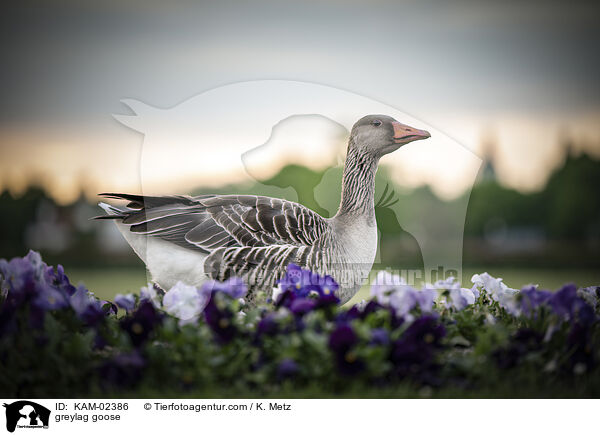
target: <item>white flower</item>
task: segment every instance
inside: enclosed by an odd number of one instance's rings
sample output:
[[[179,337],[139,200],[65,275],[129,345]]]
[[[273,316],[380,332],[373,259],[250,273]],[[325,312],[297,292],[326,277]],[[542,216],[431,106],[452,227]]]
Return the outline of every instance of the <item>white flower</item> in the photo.
[[[437,293],[428,288],[420,292],[411,286],[400,276],[393,275],[386,271],[380,271],[377,275],[371,286],[371,295],[375,297],[378,303],[382,305],[389,305],[395,312],[396,316],[403,317],[409,321],[413,317],[408,314],[418,303],[424,313],[432,310],[433,301],[437,295]]]
[[[452,307],[458,310],[463,310],[466,306],[474,304],[476,299],[479,297],[479,292],[475,286],[471,289],[461,288],[461,284],[453,275],[444,280],[439,280],[433,284],[425,284],[424,289],[429,290],[435,289],[437,291],[444,291],[448,290],[449,292],[448,296],[442,299],[441,303],[448,308]]]
[[[515,314],[518,310],[515,296],[518,292],[518,290],[510,288],[502,282],[502,278],[495,278],[485,272],[481,274],[474,274],[471,280],[474,284],[474,287],[478,287],[486,291],[493,301],[498,301],[500,306],[501,306],[511,313]]]
[[[419,291],[415,291],[415,296],[417,300],[418,305],[423,313],[428,313],[432,312],[435,299],[439,296],[437,290],[425,286]]]
[[[475,295],[469,289],[459,288],[451,288],[449,298],[450,300],[449,305],[457,310],[461,310],[469,305],[474,304],[475,300]]]
[[[409,287],[403,277],[393,275],[386,271],[379,271],[371,285],[371,296],[374,296],[379,304],[386,305],[390,302],[390,297],[398,288],[405,287]]]
[[[210,295],[200,291],[196,287],[187,285],[181,282],[177,282],[164,296],[163,301],[163,308],[170,314],[184,321],[194,321],[204,309],[210,299]]]
[[[498,301],[501,296],[505,294],[513,294],[517,292],[517,290],[511,289],[506,286],[507,285],[502,282],[502,278],[495,278],[490,275],[486,272],[480,274],[474,274],[471,279],[471,280],[476,286],[485,290],[491,296],[493,300]]]
[[[490,275],[486,272],[480,274],[476,274],[470,279],[476,286],[485,290],[494,300],[498,301],[501,296],[506,295],[513,295],[518,292],[518,290],[509,288],[507,285],[502,282],[502,278],[495,278]]]
[[[521,314],[521,311],[517,302],[516,295],[518,292],[518,290],[511,289],[507,287],[506,290],[510,291],[505,291],[501,293],[498,297],[498,301],[500,306],[502,307],[508,312],[514,316],[517,316]]]
[[[140,291],[140,300],[146,300],[152,302],[155,308],[160,308],[161,306],[159,299],[159,296],[155,289],[154,285],[152,283],[148,283],[146,287],[142,287]]]
[[[389,297],[389,304],[394,310],[397,316],[404,317],[415,307],[417,303],[417,299],[416,294],[417,290],[407,285],[402,285],[394,288],[392,292]]]

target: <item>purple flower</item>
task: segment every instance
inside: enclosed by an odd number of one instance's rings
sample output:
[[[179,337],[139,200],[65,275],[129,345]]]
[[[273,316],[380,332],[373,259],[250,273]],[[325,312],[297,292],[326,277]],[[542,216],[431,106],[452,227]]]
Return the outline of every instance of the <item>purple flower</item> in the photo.
[[[66,296],[60,291],[50,286],[41,286],[40,290],[35,297],[33,301],[33,305],[40,309],[44,311],[61,309],[69,306],[69,302]]]
[[[360,308],[358,304],[355,304],[349,309],[341,311],[337,314],[335,318],[337,323],[348,323],[356,319],[361,319],[363,315]]]
[[[26,256],[22,259],[30,264],[33,270],[36,281],[43,281],[46,271],[48,268],[47,264],[43,262],[40,254],[36,251],[30,250]]]
[[[306,291],[304,280],[307,274],[298,266],[292,263],[287,266],[286,274],[280,281],[279,279],[277,283],[281,290],[284,291],[289,290],[300,296],[307,296],[309,291]]]
[[[45,274],[45,281],[62,292],[69,297],[75,293],[76,289],[70,282],[68,278],[64,272],[63,266],[59,264],[56,268],[56,272],[53,267],[47,267]]]
[[[298,373],[299,369],[298,365],[293,359],[289,358],[285,358],[278,364],[277,371],[277,375],[279,379],[288,379],[294,377]]]
[[[276,299],[274,299],[275,306],[278,308],[280,307],[284,307],[289,308],[291,304],[297,297],[295,293],[291,290],[286,290],[277,295]]]
[[[269,335],[271,336],[276,334],[279,328],[277,320],[275,313],[271,312],[265,315],[259,322],[257,326],[257,333],[259,336],[264,335]]]
[[[529,286],[531,287],[523,288],[518,294],[518,308],[521,313],[527,316],[532,316],[540,306],[547,304],[548,302],[553,296],[551,292],[544,290],[539,290],[534,286]]]
[[[561,317],[568,318],[571,314],[573,305],[577,297],[577,291],[575,285],[569,284],[571,285],[565,285],[552,296],[549,301],[555,313],[556,314]]]
[[[292,301],[289,307],[290,311],[295,315],[300,317],[306,314],[314,309],[316,305],[316,303],[314,300],[306,298],[299,298]]]
[[[24,258],[14,258],[7,262],[3,259],[0,268],[3,293],[8,297],[10,296],[14,297],[16,302],[22,303],[31,295],[35,293],[36,289],[36,274],[31,262]]]
[[[23,304],[30,303],[30,316],[31,324],[36,327],[41,327],[43,323],[44,313],[50,310],[58,310],[69,306],[69,298],[73,289],[64,273],[62,266],[58,267],[56,272],[45,264],[38,252],[30,251],[24,258],[14,258],[9,262],[0,259],[0,287],[2,295],[6,298],[3,311],[6,320]]]
[[[134,309],[135,305],[135,298],[133,294],[129,294],[125,295],[121,294],[117,294],[114,299],[115,304],[119,307],[124,309],[127,311],[131,311]]]
[[[291,291],[299,297],[307,297],[311,292],[315,292],[320,296],[329,296],[333,294],[338,290],[339,286],[331,276],[327,275],[322,276],[300,267],[292,263],[287,265],[286,273],[282,279],[277,281],[280,292]]]
[[[320,294],[319,296],[316,300],[316,308],[322,309],[321,308],[331,307],[335,306],[339,304],[340,300],[335,293],[331,292],[331,293],[324,294]]]
[[[206,322],[212,330],[217,340],[223,343],[228,343],[234,338],[237,332],[237,329],[233,323],[233,314],[230,309],[226,306],[223,308],[219,307],[216,295],[213,295],[210,299],[204,310],[204,314]]]
[[[348,324],[340,324],[331,334],[329,340],[329,345],[330,349],[337,353],[338,352],[344,352],[348,350],[358,342],[358,337],[351,326]]]
[[[435,316],[428,315],[416,319],[406,330],[401,337],[393,343],[391,356],[391,360],[394,365],[396,372],[400,377],[409,376],[414,376],[421,379],[425,375],[429,376],[437,367],[434,361],[435,351],[441,347],[441,339],[445,336],[446,332],[444,327]]]
[[[338,285],[330,275],[321,276],[308,270],[302,269],[294,264],[289,264],[287,268],[287,272],[283,279],[278,281],[278,287],[274,289],[272,297],[276,307],[285,307],[291,310],[295,314],[301,316],[314,309],[319,309],[337,305],[340,301],[335,292],[337,291]]]
[[[233,277],[223,282],[215,281],[209,281],[204,284],[201,290],[206,293],[210,294],[214,294],[216,292],[221,292],[225,294],[234,299],[243,298],[247,293],[247,287],[241,278]]]
[[[17,326],[16,319],[16,314],[17,310],[32,298],[36,294],[37,286],[34,269],[30,261],[24,258],[14,258],[8,262],[5,260],[0,260],[0,287],[3,300],[0,306],[0,334],[15,330]],[[43,320],[43,310],[33,306],[32,312],[30,313],[31,319],[38,327]]]
[[[578,320],[586,324],[590,324],[595,320],[595,316],[593,308],[585,302],[585,300],[578,296],[576,287],[572,284],[564,286],[558,291],[551,296],[548,300],[553,310],[557,315],[565,320]]]
[[[596,316],[593,308],[581,299],[578,299],[575,304],[574,310],[577,320],[584,325],[590,325],[596,321]]]
[[[70,304],[73,309],[80,320],[91,326],[96,324],[103,319],[104,313],[101,302],[90,295],[88,291],[84,286],[80,285],[75,292],[70,298]]]
[[[402,336],[402,339],[406,341],[411,341],[418,344],[423,344],[427,346],[436,347],[440,345],[440,340],[445,336],[446,332],[444,327],[436,316],[432,315],[426,315],[415,320],[407,329]]]
[[[154,330],[156,326],[162,322],[163,315],[161,315],[150,301],[144,300],[132,314],[125,317],[121,320],[121,328],[127,332],[133,345],[137,347],[141,346],[148,338]]]
[[[375,345],[381,345],[385,346],[385,345],[389,344],[390,340],[388,331],[386,329],[380,328],[376,328],[371,330],[371,337],[370,344]]]
[[[358,341],[358,336],[349,324],[339,324],[329,337],[329,347],[332,351],[339,371],[344,374],[353,374],[359,372],[364,367],[364,363],[358,358],[354,348]]]

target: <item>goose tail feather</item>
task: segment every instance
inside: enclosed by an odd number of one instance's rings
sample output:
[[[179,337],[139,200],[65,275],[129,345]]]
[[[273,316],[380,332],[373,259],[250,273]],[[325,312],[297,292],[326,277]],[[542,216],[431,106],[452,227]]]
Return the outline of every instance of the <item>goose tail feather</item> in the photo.
[[[99,202],[98,205],[101,208],[106,212],[106,215],[96,216],[92,218],[93,220],[112,219],[121,219],[126,217],[125,210],[120,209],[109,204],[103,202]]]

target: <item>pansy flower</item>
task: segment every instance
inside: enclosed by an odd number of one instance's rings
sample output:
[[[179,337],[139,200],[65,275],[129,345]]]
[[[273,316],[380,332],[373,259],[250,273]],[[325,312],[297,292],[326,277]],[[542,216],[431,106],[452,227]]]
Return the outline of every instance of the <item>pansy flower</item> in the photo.
[[[204,310],[204,317],[207,323],[213,332],[218,341],[222,343],[228,343],[234,338],[237,332],[237,328],[234,324],[234,314],[222,301],[217,302],[218,297],[212,296],[208,302]]]
[[[210,297],[210,293],[197,289],[196,287],[177,282],[170,290],[166,292],[163,298],[163,307],[166,312],[178,318],[185,323],[195,321],[202,312],[206,306]]]
[[[330,297],[338,290],[339,286],[331,276],[327,275],[320,275],[309,270],[301,268],[295,264],[291,263],[287,265],[286,273],[282,279],[278,280],[278,291],[275,293],[281,293],[285,291],[291,291],[299,297],[307,297],[313,292],[322,297]]]
[[[105,314],[102,308],[101,302],[91,295],[89,293],[87,289],[81,284],[70,298],[69,301],[72,308],[80,319],[87,324],[91,326],[96,325],[101,320],[102,320]]]
[[[160,296],[155,287],[153,283],[148,283],[147,286],[140,288],[140,302],[145,300],[151,302],[155,308],[161,308],[161,300]]]
[[[353,374],[363,369],[364,368],[364,364],[358,357],[355,350],[355,347],[359,340],[358,336],[352,327],[348,324],[343,323],[338,325],[332,332],[329,338],[328,344],[334,355],[337,366],[339,371],[344,374]]]
[[[131,314],[121,319],[121,328],[127,332],[133,345],[137,347],[141,346],[145,342],[155,329],[162,321],[163,316],[154,306],[150,301],[143,300],[135,311]]]
[[[216,292],[220,292],[226,294],[230,297],[234,299],[242,298],[246,295],[248,290],[246,285],[241,278],[233,277],[222,282],[214,280],[206,282],[202,287],[202,292],[209,294],[213,294]]]
[[[577,320],[585,324],[589,324],[593,322],[596,317],[593,309],[590,305],[586,303],[584,299],[578,296],[576,287],[572,284],[568,284],[563,287],[552,295],[548,300],[555,314],[565,320]]]
[[[533,286],[522,288],[517,297],[518,301],[518,314],[529,316],[533,316],[540,306],[548,304],[553,295],[551,292],[539,289]]]
[[[435,316],[427,315],[416,319],[392,345],[391,360],[395,367],[396,373],[402,377],[411,375],[416,377],[420,374],[436,369],[436,364],[434,364],[434,358],[436,351],[442,347],[441,340],[445,335],[446,331],[444,327]]]
[[[383,328],[375,328],[371,330],[371,337],[369,343],[373,345],[379,345],[384,346],[390,343],[390,339],[389,334],[387,330]]]
[[[129,294],[125,295],[121,294],[117,294],[114,299],[115,304],[119,307],[127,311],[131,311],[134,309],[135,305],[135,298],[133,294]]]

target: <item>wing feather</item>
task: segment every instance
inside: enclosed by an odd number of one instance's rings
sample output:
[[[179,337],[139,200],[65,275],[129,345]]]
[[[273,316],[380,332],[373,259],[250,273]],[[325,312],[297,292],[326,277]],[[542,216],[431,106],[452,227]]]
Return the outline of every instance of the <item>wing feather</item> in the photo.
[[[147,197],[138,195],[118,194],[105,194],[108,198],[129,200],[128,208],[110,218],[121,219],[122,224],[129,225],[132,232],[149,236],[162,238],[184,247],[216,255],[221,248],[269,248],[275,246],[295,247],[310,246],[320,239],[328,225],[327,221],[311,210],[299,204],[275,198],[247,195],[205,195],[194,197],[175,196],[165,197]],[[238,252],[221,253],[225,262],[236,265],[244,259],[252,265],[259,263],[268,266],[272,259],[268,250],[258,251],[245,249]],[[292,253],[283,257],[290,258]]]

